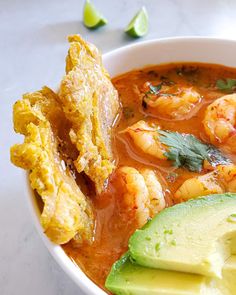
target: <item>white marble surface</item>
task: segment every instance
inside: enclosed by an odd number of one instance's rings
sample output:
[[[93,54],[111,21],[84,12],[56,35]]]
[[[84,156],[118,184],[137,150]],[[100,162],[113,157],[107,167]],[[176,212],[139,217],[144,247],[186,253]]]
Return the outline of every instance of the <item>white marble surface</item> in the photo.
[[[0,165],[0,181],[1,185],[0,204],[0,295],[21,295],[25,294],[44,295],[62,295],[81,294],[81,292],[66,274],[61,270],[48,253],[32,224],[22,186],[21,171],[12,166],[9,161],[9,147],[15,142],[21,139],[12,132],[11,111],[13,102],[20,97],[23,92],[37,90],[43,85],[55,86],[63,75],[64,67],[64,60],[68,46],[65,39],[68,34],[79,33],[95,44],[104,52],[123,45],[134,42],[123,35],[123,29],[139,7],[146,4],[150,17],[150,31],[146,39],[184,35],[204,35],[236,38],[236,0],[140,0],[94,1],[100,9],[109,20],[109,25],[99,31],[91,32],[84,28],[81,22],[81,16],[83,1],[79,0],[0,0],[0,89],[1,107],[0,138],[1,142]]]

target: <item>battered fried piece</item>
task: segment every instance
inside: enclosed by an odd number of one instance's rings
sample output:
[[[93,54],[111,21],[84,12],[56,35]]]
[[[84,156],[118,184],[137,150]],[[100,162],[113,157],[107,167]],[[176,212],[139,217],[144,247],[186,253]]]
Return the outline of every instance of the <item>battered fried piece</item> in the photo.
[[[76,146],[79,152],[79,156],[74,163],[78,172],[85,172],[95,184],[97,191],[101,192],[104,186],[105,181],[111,173],[114,168],[113,157],[111,147],[111,129],[119,109],[119,104],[118,95],[110,80],[109,76],[102,64],[100,55],[96,47],[87,43],[79,35],[69,36],[70,47],[66,61],[66,70],[67,74],[62,81],[59,93],[59,97],[65,114],[67,118],[72,124],[70,135],[71,140]]]
[[[24,135],[25,139],[23,144],[16,144],[11,149],[11,161],[17,166],[30,171],[29,175],[31,186],[42,198],[44,205],[41,217],[41,223],[47,236],[54,242],[58,244],[62,244],[67,242],[71,239],[91,241],[93,232],[93,215],[91,205],[89,201],[81,191],[71,173],[66,167],[61,154],[58,149],[59,142],[58,131],[59,124],[67,124],[66,119],[59,105],[57,96],[53,91],[45,87],[40,91],[24,95],[22,100],[17,101],[14,106],[13,115],[15,131]]]

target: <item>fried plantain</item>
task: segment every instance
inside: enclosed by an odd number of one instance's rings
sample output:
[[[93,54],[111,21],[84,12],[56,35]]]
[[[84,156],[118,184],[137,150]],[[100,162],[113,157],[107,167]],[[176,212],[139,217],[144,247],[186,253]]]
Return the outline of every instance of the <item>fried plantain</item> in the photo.
[[[15,165],[27,170],[29,170],[29,175],[31,186],[41,197],[44,204],[41,219],[41,223],[47,236],[54,242],[58,244],[63,244],[74,238],[78,241],[91,241],[93,236],[94,222],[93,212],[91,204],[89,200],[82,192],[76,182],[71,170],[66,167],[66,160],[59,148],[62,140],[59,133],[61,125],[65,125],[70,126],[66,119],[59,103],[58,97],[53,91],[46,87],[39,91],[24,95],[22,100],[18,100],[14,105],[13,114],[14,125],[15,131],[24,135],[25,139],[23,144],[16,144],[11,149],[11,160]],[[77,156],[72,147],[73,153],[73,157]]]
[[[74,162],[78,172],[84,171],[95,184],[97,192],[103,191],[105,181],[114,169],[114,161],[111,146],[111,136],[113,124],[119,111],[119,103],[118,94],[111,82],[108,74],[102,64],[101,57],[96,47],[87,43],[79,35],[69,36],[70,47],[66,61],[66,75],[62,80],[59,92],[59,98],[61,102],[63,110],[68,120],[72,123],[72,127],[70,131],[70,137],[72,141],[76,146],[79,152],[79,156]]]

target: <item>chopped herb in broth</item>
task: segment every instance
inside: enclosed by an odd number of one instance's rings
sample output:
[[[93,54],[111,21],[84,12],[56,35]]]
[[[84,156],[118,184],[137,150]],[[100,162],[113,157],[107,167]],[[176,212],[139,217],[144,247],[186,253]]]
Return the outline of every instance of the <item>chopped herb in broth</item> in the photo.
[[[217,80],[216,85],[218,89],[226,92],[231,92],[236,91],[236,79],[230,79],[228,78],[224,80],[221,79]]]

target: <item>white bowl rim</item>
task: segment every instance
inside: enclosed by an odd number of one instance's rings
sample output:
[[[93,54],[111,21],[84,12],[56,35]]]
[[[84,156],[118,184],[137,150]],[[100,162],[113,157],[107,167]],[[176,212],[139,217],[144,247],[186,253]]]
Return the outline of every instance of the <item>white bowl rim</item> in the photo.
[[[123,46],[118,47],[110,51],[109,51],[102,55],[103,59],[108,57],[108,56],[116,53],[121,51],[125,51],[128,49],[130,49],[138,46],[142,47],[143,46],[155,44],[155,43],[176,42],[188,41],[193,42],[205,41],[210,42],[223,42],[223,43],[227,42],[231,43],[231,42],[235,43],[236,39],[232,38],[224,38],[213,36],[173,36],[175,37],[171,37],[155,38],[151,39],[142,41],[138,41],[132,44],[130,44]]]
[[[25,194],[27,197],[30,212],[35,226],[38,232],[46,247],[57,262],[60,266],[76,284],[79,288],[87,294],[94,295],[106,295],[106,293],[87,277],[83,271],[67,256],[62,247],[51,242],[43,232],[39,219],[40,214],[39,209],[36,203],[36,200],[29,185],[28,174],[24,172],[23,176],[24,190]],[[227,43],[231,44],[236,43],[235,39],[213,37],[203,36],[183,36],[179,37],[170,37],[157,39],[153,39],[135,43],[124,46],[118,48],[108,52],[103,55],[103,60],[110,58],[114,55],[127,51],[132,50],[138,47],[144,47],[153,45],[157,43],[170,43],[181,42],[185,41],[198,43],[199,41],[204,42]]]

